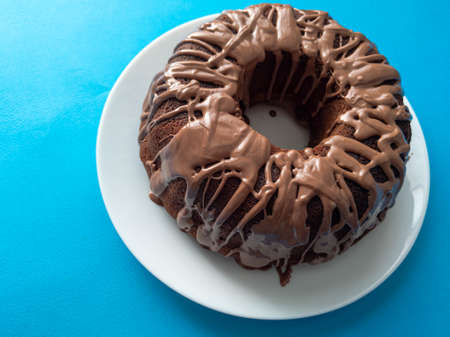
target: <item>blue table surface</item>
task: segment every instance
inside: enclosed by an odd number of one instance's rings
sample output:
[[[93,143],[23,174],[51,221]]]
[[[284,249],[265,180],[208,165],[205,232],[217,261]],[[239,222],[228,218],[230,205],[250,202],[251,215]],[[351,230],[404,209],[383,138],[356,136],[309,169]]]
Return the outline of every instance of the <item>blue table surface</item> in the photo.
[[[103,1],[2,1],[0,8],[0,336],[349,336],[450,336],[450,288],[449,241],[450,231],[448,191],[450,190],[448,140],[450,117],[449,103],[450,9],[449,3],[378,1],[292,1],[295,7],[325,10],[346,27],[365,33],[400,71],[405,91],[419,117],[427,141],[431,166],[431,191],[429,205],[423,228],[410,254],[394,274],[375,291],[350,306],[317,317],[287,321],[258,321],[229,316],[209,310],[182,297],[160,282],[138,263],[118,237],[105,210],[97,182],[95,159],[96,133],[103,106],[110,90],[121,72],[134,56],[152,40],[172,28],[189,20],[226,9],[244,8],[251,2],[229,1],[221,4],[177,1]]]

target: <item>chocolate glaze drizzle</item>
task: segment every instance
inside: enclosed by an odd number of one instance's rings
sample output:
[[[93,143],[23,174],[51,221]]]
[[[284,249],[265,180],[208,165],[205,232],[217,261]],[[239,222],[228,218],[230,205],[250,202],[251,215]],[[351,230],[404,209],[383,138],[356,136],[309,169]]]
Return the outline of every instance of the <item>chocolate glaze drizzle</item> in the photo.
[[[410,118],[406,107],[395,98],[402,94],[399,74],[363,35],[343,28],[323,11],[298,10],[286,5],[263,4],[236,11],[226,11],[218,18],[206,24],[181,43],[193,43],[203,48],[193,49],[178,48],[162,73],[155,79],[144,104],[139,140],[143,141],[155,126],[182,113],[187,113],[187,122],[153,158],[145,163],[151,173],[150,186],[154,196],[160,196],[172,180],[182,177],[187,185],[183,208],[178,212],[177,221],[181,229],[189,232],[193,225],[192,214],[196,211],[204,223],[197,228],[196,237],[199,243],[218,252],[232,240],[240,240],[238,247],[226,252],[244,266],[257,269],[275,264],[284,283],[288,282],[290,270],[289,258],[293,249],[303,246],[301,260],[312,249],[317,255],[313,263],[326,261],[348,247],[365,232],[378,222],[377,215],[393,204],[404,177],[405,164],[401,157],[409,152],[409,145],[395,121]],[[274,87],[284,52],[291,55],[291,68],[277,100],[282,103],[286,96],[302,94],[302,103],[306,103],[319,83],[326,83],[323,98],[312,113],[313,118],[330,99],[341,97],[351,108],[339,116],[319,144],[327,149],[326,155],[316,155],[311,147],[300,150],[275,150],[268,139],[251,128],[243,119],[239,101],[248,106],[253,103],[249,90],[256,64],[264,61],[267,51],[275,54],[275,65],[265,100],[274,101]],[[307,222],[307,205],[316,195],[321,199],[323,214],[318,232],[313,237]],[[250,194],[258,201],[224,237],[222,229],[223,224]],[[239,179],[240,185],[222,210],[217,213],[211,206],[231,177]],[[368,208],[358,217],[355,201],[347,180],[352,180],[368,191]],[[154,115],[157,108],[170,97],[186,103],[164,114]],[[214,180],[220,181],[217,190],[209,200],[199,193],[202,184],[209,184]],[[330,134],[334,126],[343,124],[354,128],[353,138]],[[375,181],[369,170],[380,166],[388,179],[383,183]],[[302,55],[308,56],[308,63],[301,77],[294,77]],[[265,174],[265,184],[255,191],[258,171],[263,166]],[[262,212],[265,216],[245,233],[243,227]],[[377,150],[360,141],[378,135]],[[334,234],[346,226],[351,228],[342,238]],[[356,153],[368,160],[363,164],[348,153]],[[276,195],[271,214],[267,213],[267,204]],[[281,172],[275,180],[272,176],[273,165]],[[338,221],[331,221],[336,208],[340,215]]]

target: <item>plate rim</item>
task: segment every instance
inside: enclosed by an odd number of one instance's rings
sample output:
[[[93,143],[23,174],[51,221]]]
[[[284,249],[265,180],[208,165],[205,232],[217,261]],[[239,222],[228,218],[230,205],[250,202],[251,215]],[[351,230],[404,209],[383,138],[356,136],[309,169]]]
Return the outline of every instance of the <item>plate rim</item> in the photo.
[[[425,216],[428,209],[430,186],[430,167],[427,143],[419,120],[408,99],[404,96],[405,102],[417,123],[418,135],[423,141],[425,146],[424,151],[426,165],[425,180],[424,210],[421,214],[418,221],[418,227],[407,249],[403,250],[393,264],[386,270],[382,276],[367,288],[346,300],[323,309],[309,314],[297,314],[275,316],[271,315],[238,314],[229,310],[220,307],[198,298],[195,298],[167,280],[162,276],[155,273],[147,267],[143,260],[127,242],[124,237],[124,233],[118,228],[120,228],[113,219],[111,210],[107,203],[104,191],[105,182],[102,174],[103,166],[101,160],[101,151],[103,143],[102,136],[107,112],[110,108],[112,99],[121,83],[129,71],[139,59],[143,57],[147,50],[151,48],[155,45],[167,35],[186,28],[188,26],[195,24],[200,24],[208,20],[212,20],[221,13],[217,13],[200,17],[183,23],[163,33],[149,43],[141,50],[137,53],[122,71],[113,86],[109,93],[103,108],[97,131],[95,152],[96,156],[96,168],[97,178],[103,202],[109,218],[122,242],[143,267],[166,286],[176,292],[192,301],[210,309],[233,316],[262,320],[286,320],[304,318],[321,315],[344,307],[364,297],[373,291],[387,279],[398,268],[408,255],[415,243],[422,228]]]

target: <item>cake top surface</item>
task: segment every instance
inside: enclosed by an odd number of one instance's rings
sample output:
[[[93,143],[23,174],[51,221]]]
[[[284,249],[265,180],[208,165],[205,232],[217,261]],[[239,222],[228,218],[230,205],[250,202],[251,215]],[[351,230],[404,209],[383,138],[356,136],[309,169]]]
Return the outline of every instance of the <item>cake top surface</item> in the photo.
[[[192,225],[192,216],[194,211],[200,215],[204,224],[197,230],[197,241],[217,252],[231,240],[237,239],[243,241],[238,249],[230,251],[229,255],[238,254],[241,263],[251,267],[261,267],[275,260],[286,267],[289,254],[295,247],[306,246],[303,255],[311,249],[328,257],[335,254],[340,241],[334,234],[345,226],[349,226],[352,240],[356,239],[375,222],[379,212],[391,204],[403,180],[405,167],[401,155],[409,152],[409,146],[396,121],[410,118],[407,109],[399,100],[402,96],[399,74],[363,35],[343,28],[325,12],[294,9],[288,5],[261,4],[237,11],[226,11],[218,18],[201,26],[200,30],[190,35],[183,43],[193,43],[202,47],[197,49],[178,49],[167,65],[163,75],[163,81],[155,81],[143,115],[144,121],[140,136],[141,141],[157,124],[187,112],[188,122],[147,165],[152,168],[151,190],[159,196],[174,179],[182,177],[186,182],[185,206],[178,212],[177,221],[181,228],[189,230]],[[283,150],[274,152],[269,140],[244,122],[239,102],[250,105],[249,85],[256,65],[263,61],[267,52],[274,53],[277,61],[266,98],[269,102],[273,97],[272,90],[283,53],[289,53],[292,58],[291,69],[281,93],[280,101],[287,95],[290,87],[296,95],[307,78],[312,79],[312,89],[326,79],[326,87],[321,104],[338,97],[345,99],[350,108],[338,117],[335,124],[346,125],[352,129],[352,138],[335,133],[321,140],[320,145],[326,149],[326,154],[316,154],[313,148]],[[239,179],[239,186],[219,214],[213,214],[209,208],[227,181],[233,177]],[[231,231],[223,235],[222,226],[250,194],[256,200],[255,204]],[[313,237],[307,222],[307,204],[318,195],[322,206],[321,222],[318,231]],[[349,179],[368,191],[368,208],[360,215],[349,187]],[[154,116],[157,107],[169,97],[174,97],[185,104],[159,116]],[[200,195],[202,184],[208,184],[215,179],[221,181],[217,192],[209,201]],[[307,55],[309,64],[300,79],[293,77],[302,55]],[[381,167],[387,179],[382,182],[376,182],[370,170]],[[260,167],[264,167],[265,183],[258,189],[254,189]],[[265,214],[263,220],[253,225],[249,233],[244,230],[245,226],[261,213]],[[374,149],[361,141],[371,137],[378,138]],[[276,199],[269,215],[266,207],[275,194]],[[313,118],[323,106],[319,104],[316,110],[311,112]],[[272,166],[279,171],[278,177],[273,177]],[[351,154],[356,154],[365,160],[358,160]],[[335,209],[340,214],[336,220]]]

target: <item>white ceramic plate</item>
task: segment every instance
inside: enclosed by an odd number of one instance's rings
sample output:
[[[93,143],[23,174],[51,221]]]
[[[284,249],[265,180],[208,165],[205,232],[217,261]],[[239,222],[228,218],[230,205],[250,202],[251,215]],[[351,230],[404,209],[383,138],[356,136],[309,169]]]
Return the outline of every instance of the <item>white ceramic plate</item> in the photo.
[[[229,314],[258,319],[285,319],[305,317],[327,312],[344,306],[360,298],[375,288],[389,276],[405,258],[416,239],[421,227],[427,206],[429,191],[429,165],[426,145],[419,122],[413,110],[411,158],[407,165],[407,173],[405,181],[394,208],[389,211],[384,222],[358,244],[330,262],[315,266],[295,266],[292,279],[287,287],[281,288],[275,271],[250,271],[240,268],[235,262],[201,248],[192,238],[178,230],[176,223],[163,209],[148,199],[149,183],[144,169],[139,159],[137,137],[142,102],[153,76],[164,67],[175,45],[200,25],[216,16],[212,15],[186,23],[166,33],[151,43],[134,58],[117,80],[106,102],[99,126],[97,144],[97,168],[100,187],[107,210],[116,229],[123,241],[139,261],[154,275],[171,288],[190,299],[205,306]],[[278,123],[266,118],[274,129],[279,122],[283,125],[282,117]],[[268,135],[275,142],[291,141],[284,139],[278,140]]]

